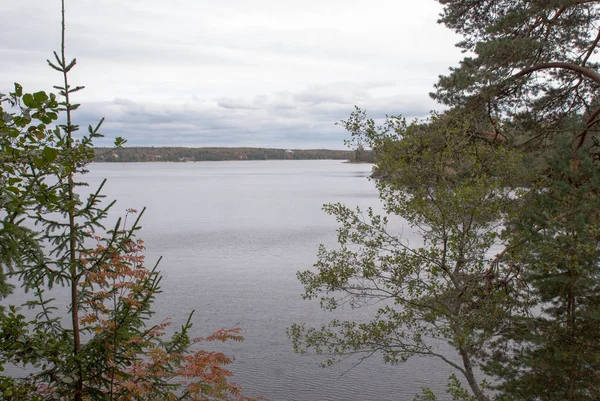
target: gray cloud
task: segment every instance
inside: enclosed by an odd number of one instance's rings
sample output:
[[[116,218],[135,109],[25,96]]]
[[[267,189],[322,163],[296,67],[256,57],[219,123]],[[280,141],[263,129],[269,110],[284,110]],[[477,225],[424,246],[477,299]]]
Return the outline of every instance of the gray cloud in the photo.
[[[421,117],[436,107],[427,95],[440,74],[461,57],[452,44],[459,40],[435,22],[440,9],[436,3],[410,0],[340,0],[291,2],[270,0],[224,0],[217,2],[182,0],[78,0],[67,2],[67,50],[79,59],[70,81],[87,87],[75,100],[83,104],[78,116],[84,124],[105,115],[107,140],[122,135],[133,145],[332,147],[341,148],[346,135],[334,122],[347,117],[355,105],[365,108],[373,118],[381,119],[388,114],[401,114],[407,117]],[[4,61],[0,76],[0,91],[7,92],[16,80],[30,90],[50,90],[60,77],[46,66],[46,60],[59,45],[60,32],[58,4],[45,0],[29,0],[25,2],[1,2],[0,9],[4,22],[0,27],[0,58]]]
[[[349,95],[336,95],[335,84],[332,89],[322,88],[310,88],[297,92],[280,92],[270,96],[266,95],[257,96],[252,99],[236,98],[222,98],[211,100],[193,99],[180,103],[147,102],[118,98],[111,101],[91,102],[83,104],[76,117],[82,126],[106,117],[103,132],[106,136],[98,145],[108,145],[118,136],[127,137],[130,145],[177,146],[245,146],[306,148],[325,147],[338,149],[343,148],[343,142],[349,135],[334,123],[348,117],[355,104],[365,108],[373,118],[382,119],[387,114],[401,114],[409,118],[426,116],[430,108],[430,102],[426,97],[418,101],[401,97],[371,97],[366,90],[362,96],[367,100],[360,103],[356,102],[355,91],[348,91]]]

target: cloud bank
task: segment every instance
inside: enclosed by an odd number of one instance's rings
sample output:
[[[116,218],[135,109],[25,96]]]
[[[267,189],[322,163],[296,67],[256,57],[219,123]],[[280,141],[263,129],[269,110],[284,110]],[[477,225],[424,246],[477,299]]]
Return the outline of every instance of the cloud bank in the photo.
[[[127,137],[130,145],[169,146],[238,146],[342,148],[347,134],[333,123],[347,117],[356,104],[375,118],[400,114],[409,118],[426,116],[436,106],[427,96],[437,78],[461,57],[453,45],[459,39],[435,22],[441,7],[432,1],[386,0],[321,1],[307,0],[302,2],[262,0],[251,2],[228,0],[217,2],[185,0],[160,1],[152,0],[79,0],[67,2],[67,49],[79,62],[71,77],[74,85],[84,84],[86,88],[76,99],[83,104],[77,118],[81,125],[92,124],[101,117],[106,117],[104,129],[107,144],[116,136]],[[60,77],[44,64],[60,43],[59,3],[46,0],[30,0],[22,3],[2,2],[0,9],[6,23],[0,24],[0,58],[4,61],[0,77],[0,92],[7,92],[16,80],[30,90],[49,89]]]

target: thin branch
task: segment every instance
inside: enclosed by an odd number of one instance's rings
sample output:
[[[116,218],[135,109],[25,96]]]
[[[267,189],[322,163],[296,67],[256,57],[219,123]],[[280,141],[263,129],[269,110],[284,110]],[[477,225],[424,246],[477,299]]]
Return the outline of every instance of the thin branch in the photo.
[[[365,360],[373,355],[378,351],[381,349],[374,349],[369,352],[367,350],[368,354],[359,358],[358,362],[354,363],[352,366],[342,373],[341,372],[340,378],[344,376],[349,372],[358,366]],[[352,355],[348,355],[349,358]]]
[[[594,41],[591,45],[586,54],[581,64],[582,66],[586,66],[585,65],[593,53],[596,47],[600,41],[600,29]]]

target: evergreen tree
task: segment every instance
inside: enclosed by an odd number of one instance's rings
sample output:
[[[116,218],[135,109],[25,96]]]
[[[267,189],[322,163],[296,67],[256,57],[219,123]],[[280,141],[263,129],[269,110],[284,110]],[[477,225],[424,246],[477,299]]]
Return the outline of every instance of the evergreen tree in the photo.
[[[533,400],[590,400],[600,398],[600,328],[598,324],[600,316],[600,220],[599,212],[600,170],[590,155],[583,151],[578,152],[579,158],[575,164],[570,154],[569,140],[564,141],[548,159],[549,171],[527,194],[527,204],[511,223],[512,230],[507,233],[508,248],[502,264],[519,271],[519,279],[527,284],[527,296],[531,302],[527,314],[512,314],[505,329],[492,346],[495,352],[485,365],[486,371],[497,376],[501,381],[498,387],[508,399]]]
[[[539,147],[558,132],[572,132],[577,147],[596,144],[590,136],[600,122],[600,104],[597,94],[600,87],[599,64],[593,56],[597,51],[600,38],[597,27],[600,20],[600,2],[575,0],[475,0],[438,0],[444,7],[440,22],[465,38],[457,45],[470,55],[462,60],[459,67],[453,68],[448,76],[441,77],[432,96],[440,102],[452,108],[465,107],[482,111],[482,116],[493,126],[495,131],[504,134],[516,143]],[[510,124],[501,124],[508,117]]]
[[[78,106],[71,99],[82,87],[71,87],[68,74],[77,62],[65,57],[65,9],[62,1],[62,46],[49,65],[61,73],[62,84],[57,87],[60,97],[43,92],[25,93],[17,83],[14,92],[0,96],[0,211],[0,258],[2,295],[7,297],[0,311],[0,371],[7,363],[28,368],[31,374],[24,378],[0,377],[0,397],[5,400],[184,400],[245,399],[237,386],[229,381],[230,372],[224,367],[232,361],[222,353],[203,351],[197,344],[204,341],[242,340],[238,329],[221,330],[205,338],[190,337],[191,318],[170,336],[165,335],[169,321],[151,323],[152,303],[159,290],[160,276],[156,268],[146,268],[143,254],[143,242],[136,238],[141,214],[132,209],[111,228],[103,225],[113,203],[103,203],[102,185],[86,197],[79,196],[79,189],[87,184],[76,180],[76,175],[86,174],[86,166],[94,159],[93,140],[100,137],[100,125],[89,127],[87,135],[80,135],[72,117]],[[10,286],[5,282],[7,274],[32,296],[25,305],[11,305]],[[68,321],[61,316],[47,290],[65,289],[69,294]],[[33,313],[20,312],[25,307],[33,309]],[[125,142],[117,139],[117,147]]]
[[[465,37],[459,46],[474,55],[465,58],[447,77],[441,77],[433,97],[456,110],[480,110],[495,132],[508,137],[510,144],[535,156],[537,169],[528,181],[529,192],[523,196],[519,213],[505,221],[507,246],[499,263],[506,269],[516,269],[528,289],[519,296],[528,297],[529,313],[512,315],[508,327],[495,346],[495,355],[486,365],[488,371],[498,376],[503,393],[511,398],[537,400],[581,400],[598,398],[599,345],[597,332],[599,288],[596,284],[600,267],[597,204],[599,189],[598,172],[600,151],[597,134],[600,112],[598,93],[600,86],[599,64],[595,58],[600,40],[600,2],[569,0],[546,1],[440,0],[445,9],[440,21]]]
[[[334,322],[319,329],[295,325],[290,332],[298,350],[310,349],[337,354],[383,351],[385,361],[395,363],[416,354],[432,355],[427,338],[443,338],[463,357],[461,365],[453,365],[466,379],[471,394],[460,389],[458,381],[451,379],[449,391],[454,399],[490,399],[467,372],[476,363],[495,379],[498,399],[552,400],[599,399],[597,373],[600,369],[598,326],[599,276],[598,177],[600,106],[597,94],[600,87],[599,63],[594,58],[599,42],[600,2],[571,0],[438,0],[445,7],[440,21],[465,37],[458,45],[468,54],[448,76],[441,77],[432,96],[449,110],[427,122],[408,125],[395,117],[379,128],[358,109],[344,125],[359,142],[365,138],[377,157],[378,189],[389,213],[398,215],[420,230],[425,242],[423,247],[409,246],[390,233],[385,219],[369,214],[367,218],[340,205],[325,208],[339,220],[338,250],[321,249],[315,271],[299,273],[307,298],[320,297],[324,308],[337,308],[344,299],[355,307],[372,300],[384,300],[385,306],[379,309],[370,323]],[[432,392],[427,390],[423,399],[436,399]]]

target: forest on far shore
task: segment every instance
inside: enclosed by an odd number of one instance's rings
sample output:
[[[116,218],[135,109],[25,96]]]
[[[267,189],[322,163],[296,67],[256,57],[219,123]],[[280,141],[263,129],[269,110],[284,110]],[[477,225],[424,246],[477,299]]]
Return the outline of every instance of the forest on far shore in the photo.
[[[344,150],[310,149],[311,150],[299,149],[246,148],[204,147],[200,148],[180,147],[126,147],[122,148],[95,148],[95,155],[94,162],[177,162],[210,161],[241,160],[314,160],[323,159],[346,160],[353,162],[372,162],[373,157],[370,151],[359,149],[354,151]]]

